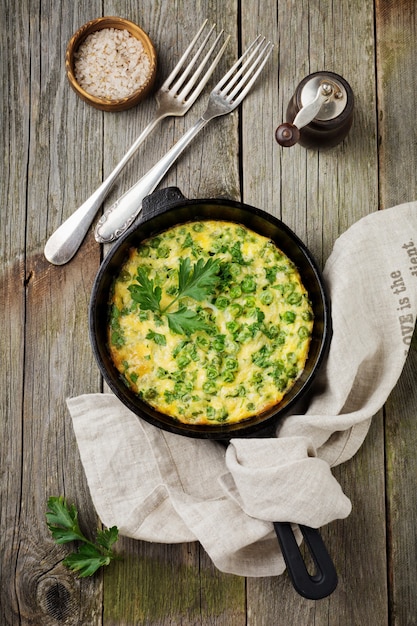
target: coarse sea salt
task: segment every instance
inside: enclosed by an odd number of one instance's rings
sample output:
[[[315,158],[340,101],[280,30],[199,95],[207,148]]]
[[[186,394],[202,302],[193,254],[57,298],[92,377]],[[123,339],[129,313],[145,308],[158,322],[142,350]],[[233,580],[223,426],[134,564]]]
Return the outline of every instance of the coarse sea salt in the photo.
[[[80,45],[74,56],[74,69],[76,80],[85,91],[94,96],[107,99],[116,100],[130,96],[145,83],[150,71],[150,60],[141,42],[131,35],[129,31],[123,29],[105,28],[88,35]]]

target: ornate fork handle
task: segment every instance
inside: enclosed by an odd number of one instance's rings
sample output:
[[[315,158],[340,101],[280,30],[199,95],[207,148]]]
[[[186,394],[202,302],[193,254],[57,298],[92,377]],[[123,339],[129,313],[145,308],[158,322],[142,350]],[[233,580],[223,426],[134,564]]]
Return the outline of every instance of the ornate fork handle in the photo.
[[[197,121],[167,153],[134,185],[111,206],[103,215],[97,224],[95,231],[95,238],[97,242],[102,243],[112,242],[127,230],[141,210],[143,199],[153,191],[165,175],[172,165],[192,140],[211,118],[206,118],[203,116]]]
[[[165,115],[157,114],[154,118],[145,128],[110,174],[90,197],[58,228],[48,240],[45,246],[44,253],[47,260],[56,265],[61,265],[66,263],[76,252],[84,239],[94,217],[113,186],[115,180],[121,171],[156,125]]]

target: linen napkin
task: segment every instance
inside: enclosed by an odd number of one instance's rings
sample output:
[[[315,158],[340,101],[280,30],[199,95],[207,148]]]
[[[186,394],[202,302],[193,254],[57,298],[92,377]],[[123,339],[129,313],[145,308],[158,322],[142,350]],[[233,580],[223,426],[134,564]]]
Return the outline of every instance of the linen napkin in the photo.
[[[285,521],[319,527],[350,514],[351,503],[332,474],[330,468],[351,458],[363,442],[373,416],[383,405],[400,376],[412,339],[417,312],[417,201],[369,214],[348,229],[336,242],[323,271],[332,302],[333,337],[327,361],[313,387],[307,408],[289,416],[277,427],[276,436],[268,439],[233,439],[227,449],[215,442],[188,438],[162,431],[136,417],[111,394],[82,395],[67,401],[92,498],[98,514],[105,526],[118,525],[121,534],[145,541],[168,543],[199,541],[220,570],[244,576],[269,576],[282,574],[285,567],[271,521]]]

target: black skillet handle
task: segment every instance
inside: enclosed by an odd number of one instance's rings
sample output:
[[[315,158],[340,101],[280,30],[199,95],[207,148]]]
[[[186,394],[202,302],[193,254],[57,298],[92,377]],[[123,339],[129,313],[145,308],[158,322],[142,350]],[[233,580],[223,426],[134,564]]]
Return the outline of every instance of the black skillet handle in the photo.
[[[142,211],[140,215],[139,222],[143,219],[148,219],[166,211],[170,206],[180,201],[188,199],[182,194],[179,188],[173,186],[156,190],[156,191],[145,197],[142,203]]]
[[[278,538],[282,552],[293,586],[300,595],[308,599],[319,600],[331,594],[337,587],[338,579],[335,567],[318,530],[303,525],[299,526],[315,565],[316,572],[312,575],[308,572],[290,523],[284,522],[274,522],[274,528]]]

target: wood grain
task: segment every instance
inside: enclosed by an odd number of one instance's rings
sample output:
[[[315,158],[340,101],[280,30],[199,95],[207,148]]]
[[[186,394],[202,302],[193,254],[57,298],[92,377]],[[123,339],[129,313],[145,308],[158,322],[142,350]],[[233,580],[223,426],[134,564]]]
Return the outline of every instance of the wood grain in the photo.
[[[417,623],[417,599],[414,591],[417,572],[415,453],[417,443],[415,374],[417,366],[416,336],[401,378],[384,408],[375,417],[365,443],[352,460],[333,471],[353,505],[352,515],[321,530],[339,573],[339,586],[331,597],[315,603],[297,596],[286,575],[262,579],[247,579],[218,572],[199,544],[159,545],[122,538],[116,547],[123,558],[92,579],[80,581],[61,565],[67,548],[55,546],[44,521],[48,496],[62,494],[77,505],[86,533],[100,523],[94,510],[64,398],[103,389],[90,346],[87,319],[90,290],[103,253],[90,231],[76,257],[67,266],[53,267],[44,259],[43,248],[49,235],[87,198],[108,174],[153,115],[153,98],[122,114],[105,114],[82,103],[70,89],[65,76],[64,59],[67,41],[82,23],[101,15],[121,15],[141,24],[157,45],[160,83],[206,16],[232,36],[227,51],[209,86],[213,86],[239,53],[260,32],[275,43],[274,54],[261,79],[240,110],[209,124],[170,170],[160,186],[177,185],[187,197],[227,196],[260,207],[283,219],[307,244],[323,266],[338,235],[362,216],[376,210],[416,198],[415,63],[417,8],[410,0],[343,3],[275,0],[198,0],[194,3],[135,0],[14,2],[6,0],[2,3],[1,50],[0,133],[4,157],[0,189],[2,224],[0,231],[0,293],[2,302],[0,460],[0,624],[7,626],[107,625],[200,626],[386,625],[411,626]],[[321,69],[339,72],[351,84],[356,100],[353,128],[345,141],[330,152],[278,147],[273,131],[284,118],[287,103],[303,76]],[[138,151],[104,204],[104,208],[148,170],[204,111],[208,89],[185,118],[166,119]]]
[[[417,44],[417,8],[412,1],[391,2],[377,2],[376,24],[379,80],[378,85],[380,161],[380,204],[384,208],[413,200],[417,197],[416,168],[416,132],[413,120],[417,95],[414,52]],[[388,545],[388,566],[390,623],[394,626],[417,624],[417,598],[414,591],[417,574],[417,548],[416,529],[417,495],[415,485],[417,467],[415,451],[417,443],[414,417],[417,413],[417,397],[415,381],[417,368],[417,337],[415,332],[410,348],[409,356],[398,384],[392,393],[385,408]],[[410,233],[410,240],[417,242],[417,233]]]

